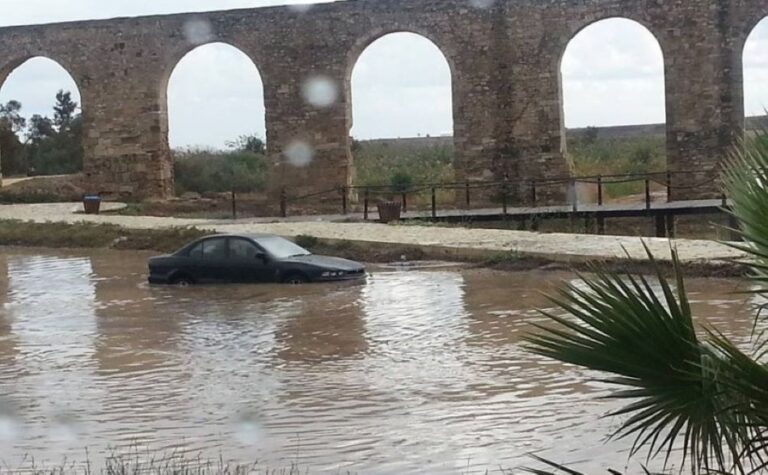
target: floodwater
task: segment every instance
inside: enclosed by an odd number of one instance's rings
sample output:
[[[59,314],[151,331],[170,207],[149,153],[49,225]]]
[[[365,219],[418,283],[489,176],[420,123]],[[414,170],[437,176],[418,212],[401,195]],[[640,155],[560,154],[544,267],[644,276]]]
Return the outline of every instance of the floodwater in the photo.
[[[518,474],[520,465],[531,465],[531,452],[589,470],[605,467],[626,468],[629,441],[605,441],[620,421],[602,416],[617,406],[597,397],[606,394],[607,386],[589,381],[587,372],[531,355],[521,348],[521,337],[541,318],[535,309],[549,305],[541,294],[574,277],[564,273],[504,273],[482,270],[440,268],[421,270],[375,269],[364,284],[214,287],[185,289],[148,287],[145,283],[146,254],[127,252],[82,252],[3,249],[0,262],[0,464],[13,468],[27,466],[32,455],[37,467],[86,458],[96,464],[111,452],[135,452],[230,460],[275,469],[295,465],[311,473],[438,474],[499,473],[502,468]],[[697,313],[738,341],[748,342],[752,321],[751,308],[736,281],[693,279],[688,283]]]

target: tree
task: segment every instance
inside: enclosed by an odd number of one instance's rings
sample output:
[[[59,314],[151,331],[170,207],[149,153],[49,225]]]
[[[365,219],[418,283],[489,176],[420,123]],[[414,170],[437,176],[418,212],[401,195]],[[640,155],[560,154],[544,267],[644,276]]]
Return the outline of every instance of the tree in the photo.
[[[59,91],[56,95],[56,103],[54,107],[54,119],[37,115],[30,119],[27,131],[27,141],[26,152],[29,172],[36,175],[72,174],[82,170],[84,152],[82,146],[82,116],[77,113],[78,104],[71,100],[71,92]]]
[[[17,133],[24,129],[26,125],[26,120],[21,115],[22,103],[12,100],[4,105],[0,103],[0,128],[7,129],[14,133]]]
[[[53,123],[59,132],[69,130],[74,119],[78,104],[71,99],[71,92],[59,90],[56,96],[56,103],[54,106],[54,116]]]
[[[235,140],[227,142],[227,146],[235,152],[248,152],[260,155],[264,155],[266,153],[266,149],[264,141],[256,135],[241,135]]]
[[[544,313],[555,326],[539,326],[540,333],[526,337],[530,349],[535,353],[610,375],[606,380],[616,387],[610,397],[626,400],[628,404],[614,415],[627,416],[616,435],[635,438],[632,454],[646,447],[650,456],[663,454],[668,462],[677,444],[683,447],[681,454],[693,473],[757,473],[768,469],[768,338],[765,330],[755,333],[752,352],[745,352],[715,328],[697,331],[677,255],[673,252],[675,278],[670,283],[659,270],[655,276],[662,290],[657,296],[649,278],[633,275],[618,275],[595,266],[594,274],[582,277],[584,285],[569,285],[553,301],[570,316],[553,313]],[[751,140],[740,146],[726,163],[724,175],[725,188],[733,203],[733,215],[738,220],[743,244],[732,245],[748,255],[751,276],[760,297],[768,297],[768,142],[763,131],[761,140]],[[533,469],[533,473],[548,473]]]
[[[584,130],[583,141],[586,144],[594,144],[599,137],[599,127],[589,126]]]
[[[35,113],[31,118],[29,122],[29,126],[27,133],[28,140],[33,143],[38,143],[48,138],[52,137],[57,133],[53,121],[50,119]]]
[[[25,128],[26,124],[26,120],[21,115],[22,103],[12,100],[5,104],[0,104],[0,167],[5,174],[12,175],[22,174],[26,169],[24,157],[24,147],[17,134]]]

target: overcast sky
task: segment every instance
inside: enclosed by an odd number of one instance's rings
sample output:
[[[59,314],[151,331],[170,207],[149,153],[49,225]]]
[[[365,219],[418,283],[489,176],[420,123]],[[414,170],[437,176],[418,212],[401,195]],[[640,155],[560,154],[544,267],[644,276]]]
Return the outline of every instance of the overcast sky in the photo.
[[[663,66],[660,47],[650,33],[638,24],[627,20],[615,19],[596,23],[584,30],[570,43],[563,61],[566,126],[615,125],[663,122],[665,117]],[[399,33],[384,37],[371,45],[363,54],[353,70],[352,85],[354,126],[351,134],[358,139],[450,134],[452,130],[451,79],[448,65],[435,45],[417,35]],[[174,71],[169,88],[169,104],[172,145],[220,147],[240,134],[256,133],[263,136],[265,127],[262,86],[257,67],[243,54],[230,46],[215,44],[198,48],[184,58]],[[288,0],[4,0],[0,26],[99,18],[300,3]],[[73,81],[61,67],[49,60],[32,59],[13,72],[0,90],[0,103],[14,98],[22,102],[24,115],[40,114],[51,115],[54,95],[58,89],[71,90],[79,98]],[[768,20],[764,20],[752,34],[745,50],[745,90],[747,111],[749,115],[761,114],[768,105]]]

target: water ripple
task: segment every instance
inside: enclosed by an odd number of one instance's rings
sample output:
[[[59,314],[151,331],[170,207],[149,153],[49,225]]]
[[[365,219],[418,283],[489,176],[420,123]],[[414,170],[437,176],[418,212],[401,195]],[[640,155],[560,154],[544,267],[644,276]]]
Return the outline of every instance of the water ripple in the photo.
[[[540,293],[574,277],[568,274],[536,273],[511,274],[437,267],[429,270],[376,269],[366,283],[294,287],[248,286],[172,289],[148,287],[145,283],[146,254],[8,251],[0,260],[0,458],[12,465],[29,452],[42,460],[78,459],[87,445],[93,458],[103,457],[110,449],[155,451],[248,462],[258,460],[267,467],[284,467],[296,463],[313,471],[377,473],[478,473],[528,462],[526,453],[556,454],[592,469],[602,466],[592,459],[599,453],[601,462],[624,466],[629,445],[604,439],[619,421],[598,417],[616,407],[599,399],[610,387],[588,380],[592,374],[526,353],[520,346],[521,337],[544,319],[537,310],[550,305]],[[719,325],[738,341],[749,341],[753,302],[730,292],[740,285],[732,281],[691,281],[693,309],[702,320]]]

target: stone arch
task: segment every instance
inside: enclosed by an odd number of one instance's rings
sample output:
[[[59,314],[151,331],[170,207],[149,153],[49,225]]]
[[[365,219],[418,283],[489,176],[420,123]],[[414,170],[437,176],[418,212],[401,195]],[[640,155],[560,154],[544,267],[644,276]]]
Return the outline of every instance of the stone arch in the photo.
[[[750,27],[743,36],[743,44],[739,50],[739,61],[741,65],[743,76],[742,86],[744,105],[744,114],[745,118],[754,115],[765,115],[765,110],[768,109],[768,92],[767,90],[760,106],[763,110],[758,110],[753,107],[750,109],[748,102],[750,99],[750,95],[757,94],[753,91],[750,91],[750,79],[751,74],[748,74],[748,69],[750,65],[748,60],[751,53],[752,41],[756,39],[757,32],[763,29],[768,33],[768,14],[755,22],[749,22]],[[766,71],[768,71],[768,63],[765,64]],[[766,35],[766,42],[768,42],[768,35]]]
[[[261,77],[263,82],[266,82],[266,76],[267,68],[262,66],[268,63],[266,58],[262,57],[261,53],[250,48],[244,43],[235,39],[229,38],[217,38],[219,37],[200,42],[190,43],[185,41],[164,49],[164,58],[159,85],[159,96],[161,101],[165,101],[170,79],[173,73],[181,61],[190,54],[197,50],[213,45],[224,45],[235,49],[249,58],[256,67]]]
[[[166,142],[168,141],[169,124],[168,115],[168,94],[171,78],[181,62],[196,51],[214,45],[224,46],[236,51],[250,60],[261,80],[262,86],[262,96],[266,93],[267,87],[266,69],[260,65],[267,63],[259,55],[239,42],[229,39],[212,38],[209,40],[192,44],[185,42],[170,48],[166,51],[165,60],[162,67],[160,79],[157,83],[159,87],[157,94],[159,107],[162,117],[160,122],[161,130]]]
[[[182,55],[180,51],[174,55],[175,61],[170,62],[173,65],[168,67],[163,77],[161,89],[161,103],[167,113],[164,122],[166,138],[169,134],[170,130],[169,103],[170,99],[168,92],[171,86],[171,81],[175,73],[179,70],[179,66],[183,64],[184,60],[205,48],[217,47],[223,48],[229,53],[239,57],[248,59],[249,64],[253,66],[256,76],[250,76],[254,79],[258,78],[258,82],[261,86],[259,93],[259,103],[255,105],[259,110],[261,116],[260,125],[264,124],[264,129],[266,128],[264,107],[265,93],[264,76],[261,70],[251,56],[244,49],[237,46],[232,42],[216,41],[210,41],[184,50]],[[258,130],[262,140],[266,139],[266,130]]]
[[[642,19],[624,16],[610,16],[599,17],[585,24],[580,24],[568,38],[561,50],[558,62],[559,95],[561,122],[562,143],[563,151],[567,153],[566,130],[566,93],[564,71],[566,57],[575,40],[589,31],[590,28],[608,21],[619,20],[631,23],[639,28],[647,38],[651,38],[656,45],[661,65],[661,79],[660,84],[662,88],[660,100],[660,104],[663,109],[663,113],[661,117],[665,124],[669,124],[669,107],[667,103],[668,85],[667,63],[663,43],[658,35],[654,33],[651,26]],[[596,125],[633,125],[631,124],[595,124],[581,124],[581,126]],[[649,118],[646,123],[657,120]],[[662,135],[666,136],[666,132]]]
[[[450,70],[454,110],[453,122],[456,118],[456,89],[455,85],[456,71],[456,55],[451,47],[449,47],[447,41],[443,41],[439,36],[434,34],[426,29],[417,27],[410,27],[408,28],[378,28],[374,29],[364,36],[357,39],[349,51],[346,63],[346,70],[344,76],[344,87],[345,101],[347,105],[347,120],[350,130],[353,124],[352,112],[351,81],[353,71],[361,56],[367,48],[377,41],[392,34],[401,33],[411,33],[419,36],[433,44],[441,53],[443,57],[447,62]]]
[[[60,76],[68,78],[74,87],[60,88],[66,92],[74,94],[73,100],[77,103],[80,117],[81,136],[79,142],[81,163],[78,159],[77,167],[64,169],[49,170],[49,174],[74,173],[82,172],[87,165],[86,161],[91,158],[85,149],[84,142],[87,135],[87,123],[86,114],[87,109],[85,105],[86,95],[79,79],[71,72],[75,69],[64,59],[52,54],[44,53],[36,54],[23,54],[0,65],[0,92],[6,87],[14,72],[21,70],[34,61],[43,61],[47,67],[57,71]],[[27,119],[31,118],[28,102],[25,107],[25,101],[21,99],[22,107],[22,114]],[[54,100],[53,93],[50,98],[50,111],[40,114],[53,120],[52,114]],[[10,97],[6,99],[18,100],[18,97]]]
[[[639,14],[625,14],[625,12],[615,14],[609,13],[590,15],[579,19],[573,23],[569,23],[568,28],[564,35],[559,38],[560,46],[559,44],[560,55],[559,60],[561,63],[568,46],[578,36],[586,30],[598,23],[608,20],[624,20],[633,22],[644,28],[657,42],[665,58],[667,57],[665,43],[666,45],[667,38],[664,31]]]
[[[5,62],[0,61],[0,87],[4,84],[11,73],[18,69],[31,60],[41,58],[52,62],[68,74],[75,84],[82,95],[83,88],[80,79],[73,73],[77,70],[66,58],[55,54],[51,54],[47,52],[38,52],[33,54],[22,54],[13,57]]]
[[[455,65],[456,61],[456,54],[450,46],[449,41],[445,40],[439,35],[432,32],[427,29],[419,27],[387,28],[374,28],[363,36],[358,38],[353,44],[349,51],[346,62],[347,66],[345,76],[348,81],[350,79],[355,66],[363,52],[373,43],[389,35],[397,33],[411,33],[422,37],[430,42],[440,51],[447,62],[451,71],[452,78],[455,75],[456,69]]]
[[[382,28],[374,31],[355,42],[349,53],[344,79],[344,90],[346,107],[347,129],[347,136],[351,133],[354,123],[353,112],[354,106],[352,94],[352,76],[362,57],[369,47],[383,39],[402,33],[413,35],[433,47],[438,53],[447,66],[451,105],[450,110],[450,130],[453,135],[456,124],[456,112],[457,100],[456,93],[455,57],[450,47],[442,46],[440,40],[434,35],[421,28],[394,28],[388,29]],[[354,159],[350,151],[350,157],[354,164]]]

